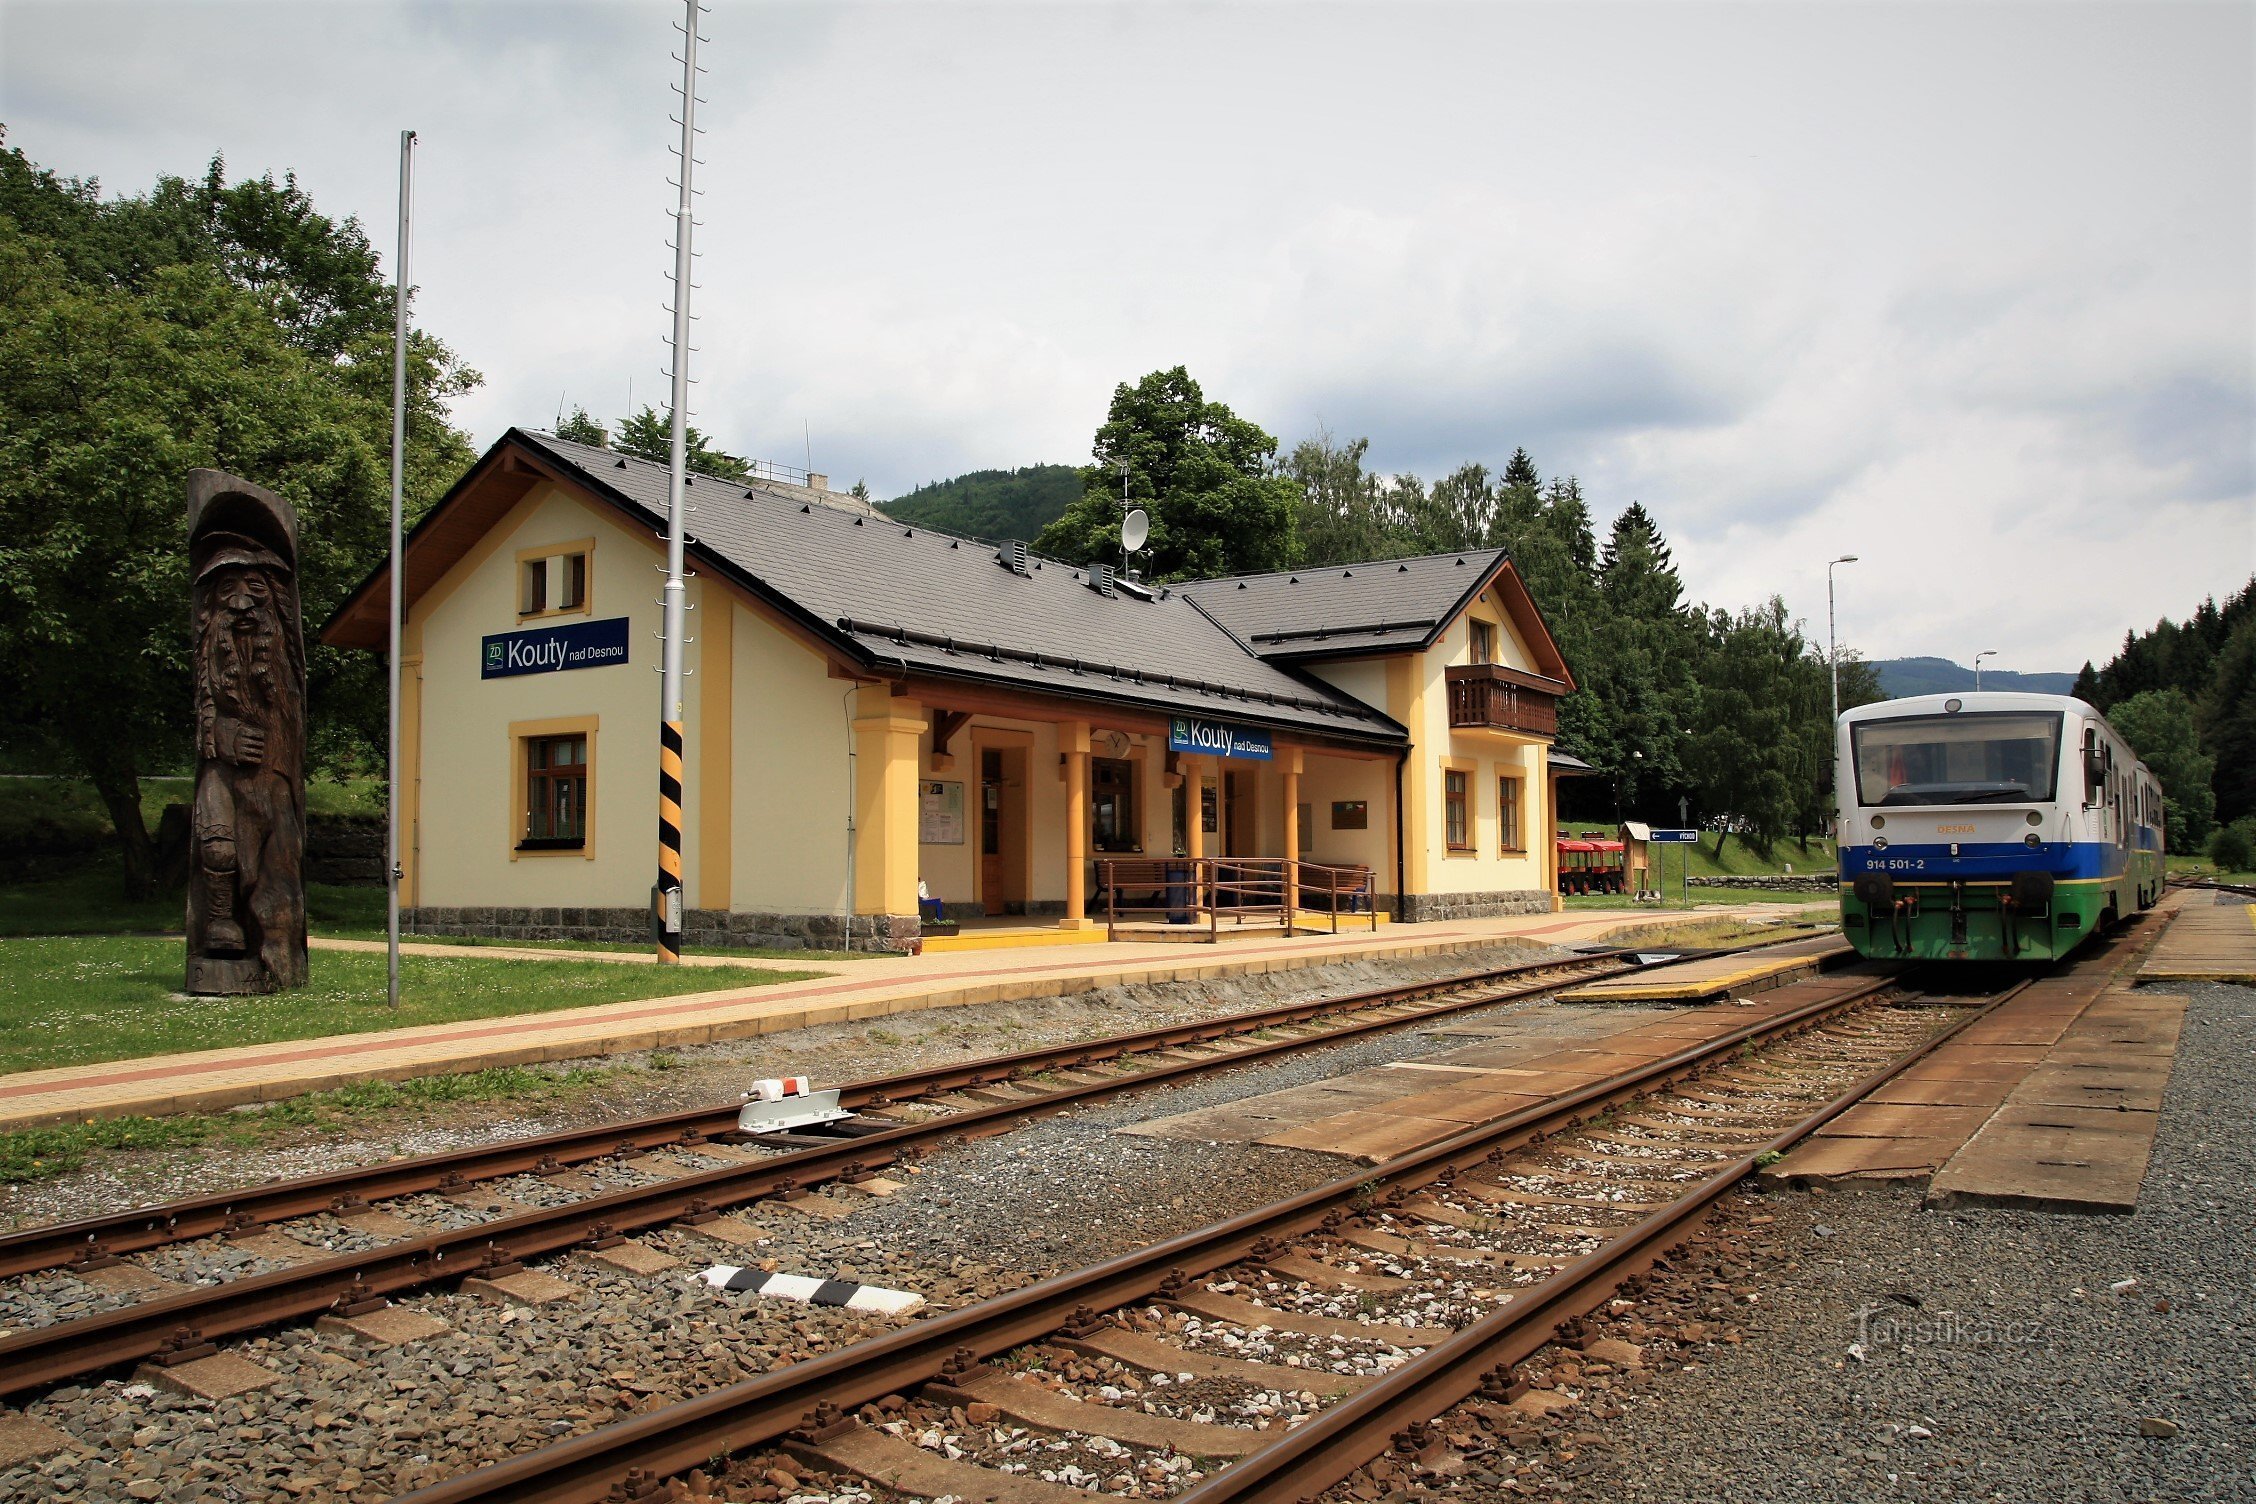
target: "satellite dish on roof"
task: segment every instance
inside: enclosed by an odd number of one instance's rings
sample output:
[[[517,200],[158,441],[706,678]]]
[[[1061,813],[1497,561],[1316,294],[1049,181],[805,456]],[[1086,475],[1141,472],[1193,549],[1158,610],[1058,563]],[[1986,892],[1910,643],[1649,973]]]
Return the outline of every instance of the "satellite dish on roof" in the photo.
[[[1144,509],[1136,508],[1129,511],[1124,519],[1122,529],[1122,541],[1124,549],[1131,552],[1141,549],[1148,539],[1150,528],[1148,515]]]

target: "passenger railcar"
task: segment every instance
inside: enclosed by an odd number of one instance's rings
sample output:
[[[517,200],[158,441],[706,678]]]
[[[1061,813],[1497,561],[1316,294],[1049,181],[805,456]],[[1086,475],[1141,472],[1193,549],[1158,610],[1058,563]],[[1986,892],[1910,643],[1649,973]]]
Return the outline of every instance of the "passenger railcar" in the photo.
[[[2063,957],[2100,929],[2157,901],[2163,887],[2163,806],[2161,785],[2098,711],[2074,698],[2020,693],[1971,693],[1890,700],[1845,712],[1837,725],[1837,783],[1842,923],[1846,937],[1866,957],[1954,960],[2036,960]]]

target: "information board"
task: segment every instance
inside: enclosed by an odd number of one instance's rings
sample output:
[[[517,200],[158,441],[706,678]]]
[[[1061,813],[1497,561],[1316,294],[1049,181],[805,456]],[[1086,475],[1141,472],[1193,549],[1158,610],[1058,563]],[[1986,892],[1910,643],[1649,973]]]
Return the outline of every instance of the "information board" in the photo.
[[[924,780],[919,783],[919,840],[921,844],[964,844],[965,838],[964,783],[960,781]]]

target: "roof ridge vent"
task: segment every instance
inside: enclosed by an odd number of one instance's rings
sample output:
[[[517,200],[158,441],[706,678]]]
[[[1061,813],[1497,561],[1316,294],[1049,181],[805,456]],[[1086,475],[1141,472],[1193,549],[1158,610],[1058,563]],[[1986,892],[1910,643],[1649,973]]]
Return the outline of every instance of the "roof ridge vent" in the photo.
[[[1086,582],[1090,588],[1106,598],[1117,598],[1115,587],[1115,571],[1109,563],[1098,562],[1090,564]]]
[[[1023,540],[1012,539],[1001,543],[996,556],[998,562],[1015,575],[1026,577],[1030,575],[1027,545]]]

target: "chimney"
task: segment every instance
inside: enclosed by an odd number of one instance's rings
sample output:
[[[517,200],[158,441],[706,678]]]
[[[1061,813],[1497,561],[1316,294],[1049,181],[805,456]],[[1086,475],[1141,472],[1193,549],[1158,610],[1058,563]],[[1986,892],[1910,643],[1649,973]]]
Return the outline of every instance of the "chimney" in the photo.
[[[810,472],[807,477],[807,486],[816,491],[828,491],[828,478],[826,474]]]

